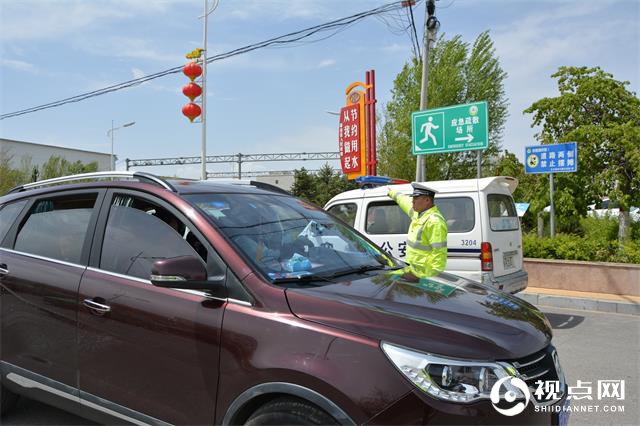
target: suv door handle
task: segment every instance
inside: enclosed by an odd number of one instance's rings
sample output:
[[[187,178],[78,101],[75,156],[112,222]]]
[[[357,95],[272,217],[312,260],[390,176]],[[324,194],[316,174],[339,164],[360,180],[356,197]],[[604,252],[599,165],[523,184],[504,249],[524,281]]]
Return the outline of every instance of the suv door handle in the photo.
[[[85,299],[83,302],[84,305],[93,311],[100,314],[105,314],[110,312],[111,311],[111,307],[107,305],[105,305],[98,303],[91,299]]]
[[[0,276],[4,276],[9,274],[9,270],[7,265],[5,264],[0,264]]]

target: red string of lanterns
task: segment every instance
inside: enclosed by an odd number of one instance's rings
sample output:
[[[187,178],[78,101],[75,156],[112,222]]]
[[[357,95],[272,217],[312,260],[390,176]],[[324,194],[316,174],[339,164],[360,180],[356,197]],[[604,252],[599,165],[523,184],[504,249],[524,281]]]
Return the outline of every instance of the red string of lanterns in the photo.
[[[202,95],[202,87],[193,81],[201,75],[203,71],[201,65],[194,61],[193,61],[186,64],[183,68],[183,73],[192,81],[184,86],[182,89],[183,94],[189,98],[191,102],[182,106],[182,113],[192,122],[202,114],[202,108],[196,103],[194,103],[194,99]],[[187,58],[192,59],[199,59],[202,51],[201,49],[197,49],[186,55]]]

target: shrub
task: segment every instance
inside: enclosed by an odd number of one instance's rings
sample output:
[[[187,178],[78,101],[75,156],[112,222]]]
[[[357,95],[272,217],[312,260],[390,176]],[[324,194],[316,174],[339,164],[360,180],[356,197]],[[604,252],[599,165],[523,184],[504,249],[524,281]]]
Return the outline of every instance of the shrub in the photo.
[[[588,261],[601,262],[640,263],[640,244],[633,240],[625,245],[622,249],[619,249],[617,240],[605,238],[610,232],[609,224],[604,224],[598,229],[594,226],[592,230],[587,230],[584,237],[568,234],[558,234],[552,239],[547,237],[539,238],[534,234],[523,234],[524,257]]]
[[[614,262],[625,263],[640,264],[640,245],[636,243],[632,242],[627,244],[617,253],[613,256],[611,261]]]
[[[580,224],[585,238],[600,240],[604,239],[608,241],[616,240],[618,237],[618,232],[619,224],[617,220],[613,218],[602,218],[586,217],[581,219]]]

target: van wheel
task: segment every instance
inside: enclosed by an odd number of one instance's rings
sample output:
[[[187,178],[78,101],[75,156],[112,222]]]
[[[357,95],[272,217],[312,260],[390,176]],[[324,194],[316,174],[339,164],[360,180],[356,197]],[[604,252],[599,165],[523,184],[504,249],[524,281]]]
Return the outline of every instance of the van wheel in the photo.
[[[13,408],[18,400],[19,396],[3,387],[0,384],[0,415],[3,415]]]
[[[339,424],[335,420],[324,411],[313,405],[293,398],[279,398],[264,405],[251,415],[245,424],[252,426],[263,425],[267,426],[276,425],[335,425]]]

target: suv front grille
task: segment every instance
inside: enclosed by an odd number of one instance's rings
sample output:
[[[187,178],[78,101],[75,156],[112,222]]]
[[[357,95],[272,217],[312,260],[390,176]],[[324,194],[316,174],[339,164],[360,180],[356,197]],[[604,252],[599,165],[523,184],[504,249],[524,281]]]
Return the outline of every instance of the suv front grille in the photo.
[[[554,354],[555,350],[553,346],[549,345],[544,349],[533,354],[510,362],[516,369],[521,379],[524,380],[531,391],[531,395],[538,403],[549,402],[544,399],[540,399],[534,394],[538,387],[537,382],[559,382],[560,386],[557,393],[560,397],[564,392],[564,380],[560,375],[556,368],[554,360]]]

